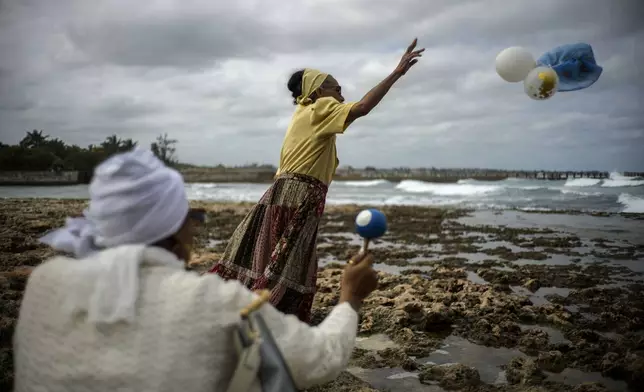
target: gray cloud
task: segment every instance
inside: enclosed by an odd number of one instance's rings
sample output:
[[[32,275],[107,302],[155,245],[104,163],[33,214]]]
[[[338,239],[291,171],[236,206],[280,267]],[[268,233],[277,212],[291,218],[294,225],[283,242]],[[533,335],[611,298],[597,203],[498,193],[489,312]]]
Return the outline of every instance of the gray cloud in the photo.
[[[77,47],[96,61],[128,66],[158,67],[162,66],[190,68],[214,65],[215,61],[237,56],[270,56],[270,49],[261,46],[247,45],[260,35],[271,36],[272,29],[260,23],[250,23],[238,16],[230,18],[220,14],[203,14],[179,15],[164,15],[158,19],[140,18],[104,20],[100,22],[84,21],[69,28],[68,35]]]
[[[244,0],[226,5],[206,0],[145,2],[132,7],[131,1],[27,0],[19,2],[2,2],[0,16],[0,141],[17,142],[27,130],[38,129],[80,145],[95,144],[113,133],[138,140],[145,145],[164,132],[179,140],[178,153],[183,161],[204,164],[278,163],[280,145],[294,106],[285,85],[291,71],[304,67],[317,67],[333,74],[343,85],[347,100],[357,100],[392,70],[405,46],[416,35],[427,50],[420,63],[401,80],[371,115],[356,122],[338,141],[341,164],[393,166],[470,166],[506,168],[644,170],[643,68],[644,6],[639,0],[546,0],[538,2],[522,0],[451,1],[410,0],[394,3],[388,0],[312,0],[292,2]],[[548,101],[534,102],[524,94],[522,83],[512,84],[502,81],[494,71],[494,58],[505,46],[522,45],[536,56],[557,45],[575,42],[590,42],[604,71],[601,79],[588,90],[558,94]]]

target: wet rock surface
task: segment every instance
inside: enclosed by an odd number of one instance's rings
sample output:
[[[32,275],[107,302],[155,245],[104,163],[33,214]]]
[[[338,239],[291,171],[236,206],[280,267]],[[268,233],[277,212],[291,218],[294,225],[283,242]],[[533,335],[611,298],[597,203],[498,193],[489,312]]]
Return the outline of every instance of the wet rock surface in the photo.
[[[615,244],[608,239],[594,241],[545,228],[534,229],[465,225],[459,221],[468,211],[421,208],[390,207],[383,209],[389,219],[390,232],[372,246],[380,277],[379,287],[365,302],[360,312],[359,337],[385,336],[389,341],[358,345],[348,366],[377,372],[388,369],[393,382],[399,377],[423,390],[506,391],[585,391],[626,390],[619,386],[606,389],[606,382],[585,375],[594,374],[616,380],[635,391],[644,389],[644,283],[641,275],[626,267],[644,254],[642,247],[625,243]],[[81,200],[41,201],[4,199],[0,204],[0,390],[10,390],[12,379],[11,339],[22,295],[30,269],[55,253],[36,240],[47,231],[62,224],[66,216],[79,214],[87,203]],[[313,313],[313,324],[320,323],[338,301],[342,265],[360,246],[360,239],[353,234],[353,220],[359,207],[330,207],[326,210],[319,235],[318,250],[321,265]],[[224,251],[227,239],[251,205],[193,203],[208,211],[208,223],[198,234],[196,252],[190,268],[205,271]],[[454,356],[454,346],[445,347],[453,338],[463,339],[482,352],[509,354],[506,360],[491,361],[480,354],[482,365],[459,363],[428,364],[421,359],[431,356]],[[332,383],[309,391],[376,391],[361,378],[345,372]],[[582,374],[572,382],[551,381],[552,374],[562,374],[571,369]],[[485,362],[495,362],[485,369]],[[467,351],[459,359],[468,358]]]
[[[537,385],[547,378],[534,360],[527,358],[514,358],[508,365],[506,371],[506,378],[510,384],[528,385]]]
[[[430,365],[425,367],[419,374],[419,381],[422,383],[431,383],[436,382],[443,388],[447,390],[459,390],[474,387],[480,384],[480,375],[476,369],[460,364],[451,364],[442,366]]]

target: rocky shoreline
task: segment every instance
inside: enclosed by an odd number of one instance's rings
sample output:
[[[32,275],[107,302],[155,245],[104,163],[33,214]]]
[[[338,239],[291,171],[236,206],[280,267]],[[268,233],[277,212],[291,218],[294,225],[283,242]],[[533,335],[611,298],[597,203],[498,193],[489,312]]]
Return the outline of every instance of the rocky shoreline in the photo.
[[[588,238],[572,233],[563,233],[547,228],[522,228],[469,224],[464,218],[469,211],[412,207],[385,207],[391,231],[372,247],[380,274],[380,287],[366,302],[360,314],[359,340],[347,371],[334,382],[310,391],[375,391],[379,390],[434,391],[611,391],[644,390],[644,246],[613,238]],[[62,224],[66,216],[79,214],[87,202],[80,200],[0,199],[0,310],[0,390],[9,390],[12,381],[11,336],[29,269],[55,253],[36,242],[37,238],[52,228]],[[337,302],[342,262],[358,249],[361,240],[353,234],[353,221],[359,206],[328,207],[323,218],[318,246],[321,267],[318,276],[318,292],[314,306],[314,322],[320,322]],[[208,211],[208,221],[198,238],[197,256],[190,267],[202,272],[223,252],[228,238],[250,205],[196,203]]]

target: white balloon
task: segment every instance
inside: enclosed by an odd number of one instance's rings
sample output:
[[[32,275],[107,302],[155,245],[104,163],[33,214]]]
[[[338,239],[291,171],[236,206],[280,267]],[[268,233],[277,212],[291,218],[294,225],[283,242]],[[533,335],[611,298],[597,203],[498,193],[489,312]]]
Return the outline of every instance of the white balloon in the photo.
[[[513,83],[523,81],[531,70],[536,67],[536,61],[530,52],[521,47],[510,47],[500,52],[496,58],[496,70],[500,77],[506,81]]]
[[[535,100],[543,100],[551,98],[558,90],[559,80],[557,73],[552,68],[545,66],[539,66],[530,71],[524,81],[524,91],[529,97]]]

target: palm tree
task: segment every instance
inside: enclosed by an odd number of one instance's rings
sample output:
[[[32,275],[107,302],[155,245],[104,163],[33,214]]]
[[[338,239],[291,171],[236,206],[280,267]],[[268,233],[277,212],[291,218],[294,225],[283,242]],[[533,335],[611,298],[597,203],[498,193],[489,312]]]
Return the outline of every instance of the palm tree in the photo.
[[[132,140],[133,139],[125,139],[121,141],[120,146],[120,151],[129,151],[133,149],[137,146],[137,142]]]
[[[174,165],[178,162],[175,156],[176,148],[174,147],[178,141],[175,139],[169,139],[167,133],[163,135],[159,135],[156,139],[156,142],[151,143],[151,149],[154,154],[163,162],[168,165]]]
[[[106,138],[104,142],[101,143],[101,146],[106,153],[111,154],[117,153],[119,151],[122,141],[116,136],[118,135],[111,135]]]
[[[54,138],[43,143],[45,147],[57,156],[61,158],[63,158],[67,155],[67,151],[68,147],[62,140],[58,138]]]
[[[46,141],[49,137],[48,135],[44,135],[42,131],[34,130],[27,133],[25,137],[20,141],[19,145],[24,148],[36,148],[42,146]]]

